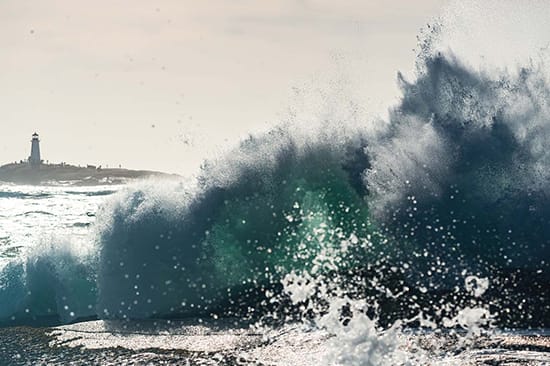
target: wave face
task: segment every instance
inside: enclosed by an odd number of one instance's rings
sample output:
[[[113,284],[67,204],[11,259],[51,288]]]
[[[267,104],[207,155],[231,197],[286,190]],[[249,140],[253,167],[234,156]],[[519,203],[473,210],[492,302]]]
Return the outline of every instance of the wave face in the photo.
[[[83,245],[76,249],[73,243],[63,240],[53,241],[48,245],[42,245],[38,247],[24,260],[13,261],[3,268],[0,274],[0,278],[2,285],[0,289],[0,324],[24,324],[45,325],[71,322],[80,319],[94,317],[97,298],[95,272],[96,264],[90,252]]]
[[[372,299],[383,319],[409,318],[420,310],[439,317],[447,304],[487,304],[503,326],[550,326],[548,262],[550,234],[549,176],[550,172],[548,105],[550,90],[541,70],[531,67],[512,74],[475,71],[451,56],[424,56],[417,79],[410,83],[399,77],[403,92],[401,103],[391,110],[387,128],[380,133],[338,131],[342,125],[303,135],[282,128],[249,140],[223,159],[205,163],[197,182],[148,183],[122,191],[98,213],[90,250],[84,254],[54,248],[19,264],[12,263],[2,271],[2,319],[35,320],[50,314],[63,322],[88,317],[135,319],[139,318],[263,313],[286,305],[281,282],[295,272],[332,279],[347,296]],[[476,278],[483,291],[477,291],[471,280]]]
[[[353,167],[353,157],[326,144],[299,147],[289,142],[284,134],[275,132],[260,140],[251,139],[244,145],[236,158],[205,167],[198,186],[192,190],[177,186],[164,191],[146,189],[134,191],[116,203],[101,234],[101,265],[99,275],[99,307],[105,316],[137,318],[168,314],[192,315],[221,311],[229,307],[241,307],[258,300],[249,297],[264,293],[280,282],[281,276],[295,269],[310,269],[313,265],[312,260],[321,251],[340,246],[342,241],[367,232],[368,212],[361,190],[361,168]],[[362,145],[357,141],[359,152]]]

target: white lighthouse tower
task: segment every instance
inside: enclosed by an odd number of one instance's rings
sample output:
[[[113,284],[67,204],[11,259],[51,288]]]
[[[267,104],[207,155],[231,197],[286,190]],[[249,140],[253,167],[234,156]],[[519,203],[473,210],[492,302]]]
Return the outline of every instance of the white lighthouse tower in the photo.
[[[40,148],[39,144],[40,140],[39,141],[39,136],[36,132],[32,135],[31,146],[31,154],[29,158],[29,163],[34,166],[37,166],[41,164]]]

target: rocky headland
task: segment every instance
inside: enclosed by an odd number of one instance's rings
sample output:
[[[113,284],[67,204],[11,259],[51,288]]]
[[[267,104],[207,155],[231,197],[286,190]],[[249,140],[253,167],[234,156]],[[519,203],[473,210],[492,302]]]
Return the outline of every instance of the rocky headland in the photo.
[[[174,178],[178,177],[177,175],[145,170],[133,170],[118,168],[104,168],[92,166],[82,167],[66,164],[46,164],[34,165],[24,162],[22,163],[13,163],[0,166],[0,181],[17,184],[42,185],[98,185],[123,184],[133,180],[153,177],[170,178]]]

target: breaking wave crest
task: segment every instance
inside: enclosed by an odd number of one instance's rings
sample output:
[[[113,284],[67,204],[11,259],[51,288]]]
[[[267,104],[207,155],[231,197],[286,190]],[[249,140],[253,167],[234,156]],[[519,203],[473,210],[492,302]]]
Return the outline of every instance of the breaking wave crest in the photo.
[[[549,101],[550,89],[542,71],[535,67],[525,68],[516,73],[492,73],[472,70],[452,56],[427,56],[414,83],[400,78],[403,100],[391,110],[389,122],[383,132],[341,132],[341,124],[301,136],[282,128],[246,141],[230,155],[204,164],[199,178],[180,183],[150,182],[122,190],[99,211],[88,250],[78,254],[70,244],[52,242],[21,262],[12,262],[1,271],[0,318],[4,322],[32,323],[47,318],[55,322],[68,322],[88,317],[131,319],[135,318],[253,314],[281,311],[287,317],[310,297],[283,290],[296,283],[308,284],[307,276],[329,278],[349,298],[366,298],[377,304],[375,311],[390,323],[423,312],[435,318],[448,316],[453,310],[441,310],[441,304],[455,303],[461,306],[489,305],[499,324],[518,326],[548,326],[550,217],[549,193],[550,153],[544,148],[550,144]],[[322,290],[312,280],[311,294]],[[521,315],[509,310],[522,306]],[[293,282],[292,275],[308,275]]]

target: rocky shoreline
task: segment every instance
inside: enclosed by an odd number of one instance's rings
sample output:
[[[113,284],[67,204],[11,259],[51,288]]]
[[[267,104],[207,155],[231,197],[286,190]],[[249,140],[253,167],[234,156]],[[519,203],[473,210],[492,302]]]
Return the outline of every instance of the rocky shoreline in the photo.
[[[27,163],[13,163],[0,166],[0,181],[8,183],[34,185],[77,185],[81,186],[90,185],[100,185],[123,184],[136,179],[142,179],[151,177],[172,178],[178,177],[177,175],[145,170],[133,170],[118,168],[104,168],[92,166],[82,167],[66,164],[43,164],[35,166]]]
[[[329,349],[326,343],[332,338],[323,331],[304,331],[299,327],[288,327],[282,330],[273,329],[263,334],[252,327],[204,322],[158,320],[141,322],[107,321],[92,321],[50,328],[14,327],[0,328],[0,363],[18,365],[114,364],[135,365],[161,364],[166,365],[246,365],[303,366],[322,363]],[[411,355],[415,355],[414,348],[429,357],[423,360],[432,365],[550,365],[550,337],[546,333],[533,331],[529,334],[489,334],[469,340],[469,344],[460,346],[464,340],[445,333],[409,334],[407,343],[412,347],[409,351]]]

